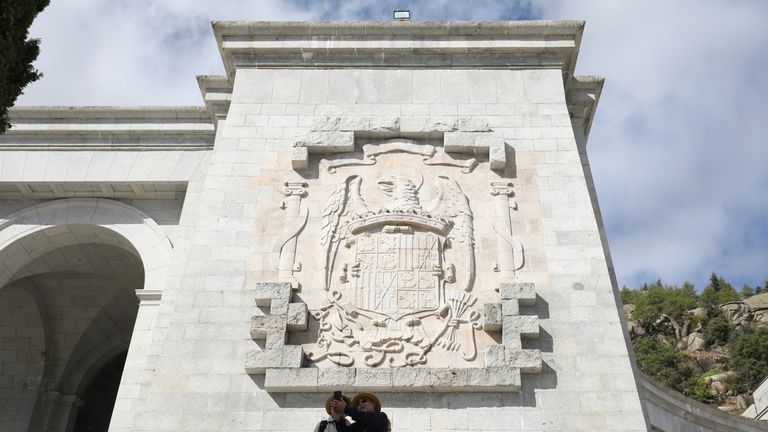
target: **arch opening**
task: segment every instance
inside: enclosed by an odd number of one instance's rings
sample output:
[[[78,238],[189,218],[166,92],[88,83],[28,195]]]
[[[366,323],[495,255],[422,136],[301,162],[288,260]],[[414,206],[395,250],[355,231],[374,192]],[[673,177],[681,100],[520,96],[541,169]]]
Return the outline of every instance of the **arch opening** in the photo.
[[[123,351],[112,358],[100,368],[89,381],[80,398],[82,404],[79,408],[74,423],[74,432],[108,432],[110,421],[127,355],[127,351]]]
[[[0,321],[0,334],[14,332],[11,344],[0,347],[0,359],[4,372],[15,368],[20,372],[10,382],[8,391],[19,393],[17,386],[26,385],[25,404],[22,411],[18,401],[11,412],[0,406],[0,431],[38,431],[107,430],[139,310],[136,290],[149,288],[161,292],[161,283],[170,258],[171,243],[151,219],[136,209],[121,203],[107,200],[72,199],[54,201],[22,210],[0,225],[0,311],[21,305],[25,308],[24,317],[36,316],[36,331],[23,320],[35,321],[31,318]],[[22,345],[19,334],[27,335],[32,349]],[[3,423],[3,419],[13,416],[14,422]],[[19,365],[23,358],[29,365]],[[4,381],[0,379],[0,395]]]

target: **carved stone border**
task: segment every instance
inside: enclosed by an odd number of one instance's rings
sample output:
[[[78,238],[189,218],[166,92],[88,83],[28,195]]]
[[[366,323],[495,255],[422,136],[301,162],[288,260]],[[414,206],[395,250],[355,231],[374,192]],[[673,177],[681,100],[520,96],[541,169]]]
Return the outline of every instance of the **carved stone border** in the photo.
[[[273,392],[325,392],[332,388],[348,391],[411,392],[453,391],[460,392],[519,391],[521,384],[521,373],[540,373],[542,366],[540,350],[522,349],[522,338],[536,338],[539,334],[538,317],[519,314],[519,305],[535,305],[536,297],[534,283],[503,283],[499,288],[501,302],[484,305],[485,331],[502,331],[502,344],[485,348],[486,368],[328,368],[302,367],[304,357],[301,345],[286,345],[288,331],[307,331],[308,310],[306,304],[299,302],[292,303],[293,291],[289,283],[261,283],[256,286],[256,305],[270,307],[269,315],[252,317],[251,335],[254,340],[266,340],[264,349],[247,352],[245,372],[256,375],[265,374],[264,389]]]
[[[507,163],[505,143],[501,136],[490,129],[486,123],[475,121],[467,117],[339,117],[327,117],[317,121],[313,126],[312,131],[294,142],[292,153],[292,166],[294,170],[304,170],[308,168],[310,154],[325,154],[346,153],[354,151],[355,138],[373,137],[378,138],[412,137],[437,139],[442,138],[444,143],[443,148],[446,153],[475,154],[473,155],[488,154],[490,168],[495,170],[504,169]]]

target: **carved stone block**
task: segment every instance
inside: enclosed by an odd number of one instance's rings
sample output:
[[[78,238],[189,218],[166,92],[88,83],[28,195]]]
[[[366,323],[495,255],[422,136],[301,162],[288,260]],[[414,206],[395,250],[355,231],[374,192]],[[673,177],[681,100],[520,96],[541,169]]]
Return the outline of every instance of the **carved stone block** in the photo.
[[[309,153],[326,154],[344,152],[350,152],[354,151],[354,133],[345,131],[314,131],[307,134],[294,143],[294,147],[305,147],[309,149]]]
[[[507,164],[506,151],[506,145],[503,140],[498,139],[492,142],[489,148],[489,157],[490,169],[495,170],[504,170]]]
[[[502,343],[506,351],[514,351],[522,349],[521,334],[508,328],[502,328]]]
[[[502,328],[502,305],[497,303],[490,303],[484,305],[483,313],[484,321],[484,331],[500,331]]]
[[[369,369],[363,368],[359,368],[356,370],[355,381],[355,388],[362,391],[374,391],[387,390],[392,387],[392,369],[377,369],[373,368]]]
[[[523,337],[538,337],[539,331],[538,316],[524,315],[522,316],[518,315],[516,316],[503,316],[503,328],[505,332],[510,331],[514,333],[519,333]]]
[[[540,373],[542,368],[542,361],[541,352],[538,350],[517,350],[519,351],[506,352],[506,358],[507,364],[512,367],[518,368],[525,373]]]
[[[273,299],[270,305],[270,314],[275,315],[282,315],[285,320],[288,314],[289,302],[288,298],[277,298]]]
[[[346,368],[340,367],[338,368],[326,368],[318,369],[317,387],[320,389],[336,388],[341,389],[352,389],[355,383],[356,368]]]
[[[309,151],[307,147],[294,147],[292,150],[292,154],[291,159],[292,169],[297,170],[303,170],[308,168],[309,158]]]
[[[448,391],[453,388],[467,388],[468,378],[470,369],[446,368],[433,368],[431,371],[432,382],[431,387],[437,391]]]
[[[285,346],[287,334],[286,331],[279,331],[277,332],[267,333],[265,346],[268,348],[279,348]],[[259,339],[253,338],[257,341]]]
[[[266,339],[269,334],[285,332],[286,328],[286,315],[268,315],[266,316],[254,316],[251,320],[251,337],[256,340]]]
[[[400,388],[406,391],[410,388],[429,388],[432,384],[432,375],[430,369],[424,368],[399,368],[392,370],[392,382],[393,386]]]
[[[520,305],[529,306],[535,305],[536,300],[535,285],[532,283],[502,283],[499,290],[501,300],[510,299],[516,299],[519,301]]]
[[[282,350],[278,348],[273,349],[268,349],[257,351],[251,351],[246,354],[246,358],[245,369],[248,374],[264,374],[268,368],[280,367],[282,363]]]
[[[520,314],[519,301],[518,299],[503,299],[501,302],[502,316],[512,316]]]
[[[318,381],[318,369],[314,368],[304,368],[282,369],[271,368],[266,370],[264,387],[267,391],[282,392],[299,392],[303,391],[308,392],[314,392],[318,391],[317,383]]]
[[[302,303],[290,303],[288,306],[288,313],[286,319],[287,330],[292,331],[304,331],[307,329],[308,321],[308,310],[306,304]]]
[[[498,389],[500,388],[507,391],[515,391],[520,389],[521,383],[521,377],[519,369],[507,366],[500,367],[492,367],[472,369],[467,369],[466,382],[466,386],[472,388],[476,391],[483,391],[489,388]]]
[[[502,345],[495,346],[489,346],[485,348],[485,367],[500,367],[506,365],[505,352],[505,347]]]
[[[255,300],[257,306],[270,306],[274,299],[289,299],[291,294],[291,288],[290,283],[276,282],[274,283],[268,282],[266,283],[257,283],[255,289]]]
[[[304,355],[301,346],[295,345],[288,345],[283,347],[282,346],[282,351],[281,362],[279,367],[284,368],[298,368],[302,367]]]

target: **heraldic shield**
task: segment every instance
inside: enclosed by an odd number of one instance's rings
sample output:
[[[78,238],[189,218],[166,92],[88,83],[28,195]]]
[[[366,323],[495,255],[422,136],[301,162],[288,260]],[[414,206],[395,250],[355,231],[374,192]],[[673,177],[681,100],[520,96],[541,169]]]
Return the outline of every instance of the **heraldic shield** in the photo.
[[[477,299],[470,293],[474,280],[474,243],[471,211],[468,200],[457,183],[448,177],[438,176],[435,195],[428,206],[422,207],[419,198],[419,188],[408,177],[395,175],[379,179],[377,183],[380,192],[389,197],[379,209],[371,209],[361,195],[362,177],[353,174],[339,185],[329,199],[324,212],[320,243],[325,250],[325,288],[328,292],[326,305],[310,312],[319,324],[317,342],[305,348],[308,360],[315,362],[327,361],[344,366],[354,365],[400,367],[426,364],[429,353],[440,350],[473,362],[477,354],[475,331],[480,328],[480,313],[472,307]],[[452,252],[452,261],[445,258],[448,249]]]
[[[396,319],[408,314],[424,310],[436,310],[440,301],[439,285],[441,273],[441,247],[444,240],[434,233],[413,231],[410,233],[390,232],[386,229],[380,232],[358,236],[355,246],[355,265],[359,265],[359,275],[353,279],[354,305],[362,309],[379,311]]]

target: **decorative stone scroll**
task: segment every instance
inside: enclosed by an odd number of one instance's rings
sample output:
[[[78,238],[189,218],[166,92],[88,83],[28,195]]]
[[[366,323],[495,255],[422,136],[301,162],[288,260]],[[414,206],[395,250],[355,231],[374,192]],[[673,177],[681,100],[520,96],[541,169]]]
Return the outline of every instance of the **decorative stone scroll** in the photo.
[[[487,154],[491,170],[503,170],[506,166],[506,145],[501,137],[490,129],[486,123],[479,123],[467,117],[450,117],[444,118],[422,117],[405,118],[353,117],[322,118],[308,134],[295,141],[292,152],[292,169],[297,170],[304,170],[309,167],[309,154],[327,154],[346,153],[354,151],[356,137],[398,138],[406,137],[417,137],[425,139],[443,138],[443,154],[438,154],[424,164],[456,166],[453,159],[445,153],[477,154]],[[375,163],[375,155],[369,152],[363,160],[353,164],[350,160],[328,164],[326,168],[332,172],[336,167],[352,165],[371,165]],[[466,172],[472,171],[477,162],[465,162],[461,165]]]
[[[421,144],[409,139],[398,138],[386,141],[380,144],[367,144],[363,146],[363,159],[322,159],[319,165],[324,168],[330,173],[335,173],[337,168],[345,166],[355,166],[372,165],[376,164],[377,156],[388,153],[395,153],[395,152],[419,155],[423,156],[422,161],[425,165],[437,165],[459,167],[463,173],[470,173],[477,165],[477,161],[474,157],[464,160],[456,159],[445,153],[443,150],[427,144]]]

